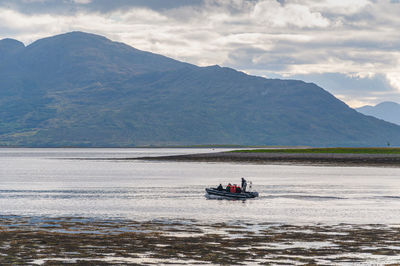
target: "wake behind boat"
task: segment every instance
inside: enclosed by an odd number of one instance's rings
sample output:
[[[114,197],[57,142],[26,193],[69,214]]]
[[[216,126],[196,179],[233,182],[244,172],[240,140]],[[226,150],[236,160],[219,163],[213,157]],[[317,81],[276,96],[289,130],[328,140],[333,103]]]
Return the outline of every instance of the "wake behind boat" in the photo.
[[[206,197],[211,198],[218,198],[239,199],[246,199],[258,197],[259,193],[254,191],[250,191],[252,187],[252,183],[250,181],[249,184],[249,191],[246,191],[247,186],[247,182],[243,177],[242,180],[242,186],[240,187],[235,184],[235,185],[228,184],[228,186],[224,189],[221,184],[216,188],[206,188]]]

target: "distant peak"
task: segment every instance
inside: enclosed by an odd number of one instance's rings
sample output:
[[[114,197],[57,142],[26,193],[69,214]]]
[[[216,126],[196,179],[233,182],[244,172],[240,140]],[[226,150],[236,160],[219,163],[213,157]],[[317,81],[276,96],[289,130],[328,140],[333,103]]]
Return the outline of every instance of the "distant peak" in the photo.
[[[55,37],[58,36],[82,36],[89,37],[102,38],[106,38],[103,36],[91,33],[80,31],[71,31],[73,32],[62,33],[64,34],[55,35]]]
[[[18,47],[16,48],[21,47],[25,47],[25,45],[21,42],[17,40],[9,38],[5,38],[5,39],[0,40],[0,47]]]
[[[216,64],[217,65],[212,65],[204,67],[206,68],[211,68],[209,69],[217,68],[221,68],[221,66],[220,66]]]
[[[71,31],[73,32],[69,32],[53,36],[49,38],[53,38],[57,39],[61,38],[76,38],[89,39],[104,40],[108,40],[106,37],[99,35],[96,34],[79,31]]]
[[[377,106],[399,106],[399,104],[395,102],[389,101],[386,101],[382,102],[376,105]]]
[[[69,32],[37,40],[28,46],[29,48],[39,46],[43,44],[49,44],[53,45],[59,43],[65,44],[70,43],[85,43],[89,42],[93,43],[98,42],[96,43],[112,42],[112,41],[103,36],[79,31],[72,31],[74,32]]]
[[[13,39],[8,38],[0,40],[0,61],[4,60],[7,57],[13,55],[20,53],[19,52],[24,50],[25,46],[22,42]]]
[[[384,108],[396,108],[400,107],[400,104],[399,104],[395,102],[389,101],[386,101],[379,103],[375,105],[365,105],[354,109],[359,110],[367,109]]]

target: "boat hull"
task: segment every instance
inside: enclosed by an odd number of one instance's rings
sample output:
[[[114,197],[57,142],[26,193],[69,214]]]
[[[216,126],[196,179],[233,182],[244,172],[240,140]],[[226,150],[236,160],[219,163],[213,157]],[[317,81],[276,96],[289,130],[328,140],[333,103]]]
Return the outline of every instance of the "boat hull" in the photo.
[[[246,199],[258,197],[258,192],[249,192],[233,193],[224,191],[220,191],[214,188],[206,188],[206,195],[211,196],[222,198],[239,199]]]

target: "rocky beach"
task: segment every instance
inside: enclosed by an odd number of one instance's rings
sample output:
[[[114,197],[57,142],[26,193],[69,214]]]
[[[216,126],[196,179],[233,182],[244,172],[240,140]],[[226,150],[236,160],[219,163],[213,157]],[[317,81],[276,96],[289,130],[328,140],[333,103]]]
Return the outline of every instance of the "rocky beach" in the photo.
[[[389,264],[398,262],[400,258],[400,227],[395,225],[363,224],[359,225],[343,224],[330,225],[314,224],[294,225],[267,223],[244,223],[239,221],[230,223],[204,223],[194,220],[158,220],[143,222],[118,219],[92,219],[76,217],[50,218],[3,216],[0,220],[0,261],[5,264],[48,265],[71,263],[78,265],[94,264],[99,265],[150,265],[166,263],[183,265],[204,264],[234,265],[253,264],[263,265],[276,264],[322,265],[343,264],[359,264],[376,262]]]

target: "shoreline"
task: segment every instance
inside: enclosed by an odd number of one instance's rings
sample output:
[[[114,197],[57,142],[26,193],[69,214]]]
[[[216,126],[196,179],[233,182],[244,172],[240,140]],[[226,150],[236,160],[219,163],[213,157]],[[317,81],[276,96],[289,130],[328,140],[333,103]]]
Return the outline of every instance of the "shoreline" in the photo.
[[[216,162],[239,163],[270,164],[284,164],[305,165],[328,166],[362,166],[385,167],[400,167],[400,154],[373,154],[329,153],[263,153],[241,152],[218,152],[216,153],[190,154],[186,155],[159,156],[155,157],[144,157],[125,159],[129,160],[166,161],[185,162]]]

